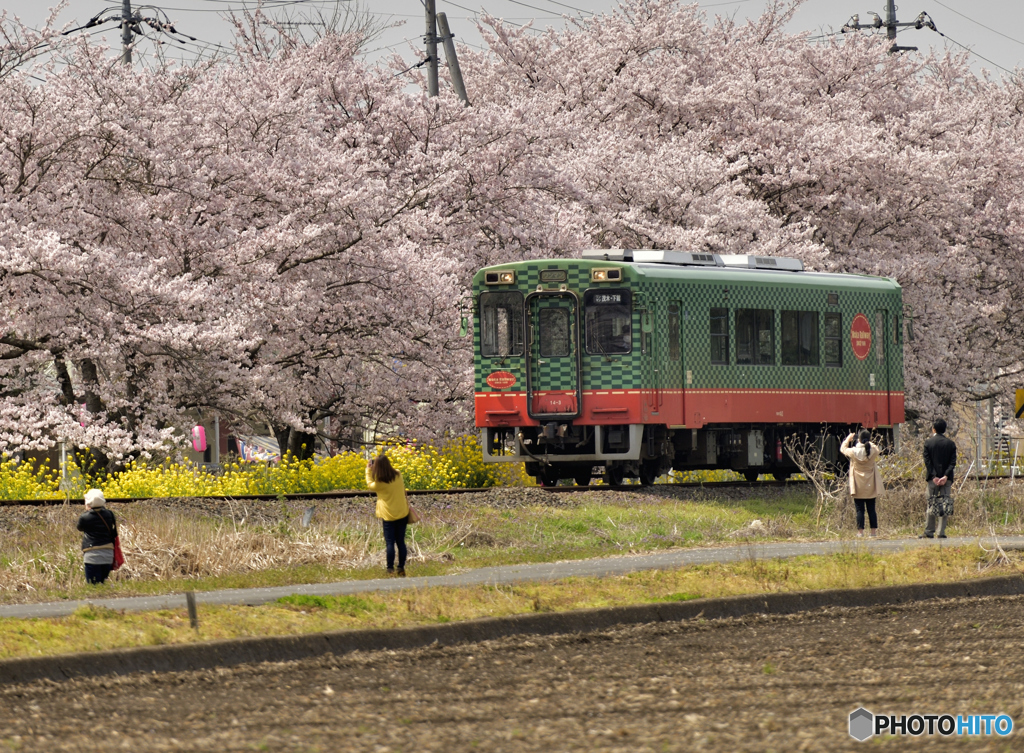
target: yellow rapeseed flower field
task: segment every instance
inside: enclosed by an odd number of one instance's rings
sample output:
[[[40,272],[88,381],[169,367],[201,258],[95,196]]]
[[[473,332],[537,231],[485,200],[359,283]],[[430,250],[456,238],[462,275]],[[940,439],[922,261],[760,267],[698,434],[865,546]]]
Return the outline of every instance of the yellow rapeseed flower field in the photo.
[[[0,499],[61,499],[65,493],[78,499],[87,488],[101,488],[108,498],[186,497],[293,494],[365,489],[365,469],[367,460],[383,450],[402,474],[407,488],[413,490],[438,490],[535,485],[521,463],[484,464],[477,436],[465,436],[438,443],[409,441],[388,443],[372,450],[347,451],[334,456],[303,460],[288,456],[277,463],[229,461],[216,470],[187,462],[167,461],[160,463],[133,461],[122,470],[108,475],[71,462],[67,467],[69,482],[62,488],[59,469],[17,461],[8,456],[0,456]],[[730,470],[671,473],[667,480],[701,482],[734,480],[739,477]]]
[[[68,465],[68,475],[73,481],[66,489],[71,496],[80,497],[85,488],[100,487],[108,498],[187,497],[309,493],[365,489],[365,469],[368,458],[383,450],[387,452],[393,464],[403,475],[407,489],[485,488],[493,486],[532,485],[521,464],[484,464],[477,437],[467,436],[436,444],[412,442],[388,444],[370,453],[364,448],[325,458],[298,460],[288,455],[278,463],[230,461],[214,472],[201,465],[169,460],[162,463],[133,461],[123,470],[107,475],[98,474],[72,463]],[[18,461],[4,455],[0,460],[0,499],[58,499],[64,496],[59,470]]]

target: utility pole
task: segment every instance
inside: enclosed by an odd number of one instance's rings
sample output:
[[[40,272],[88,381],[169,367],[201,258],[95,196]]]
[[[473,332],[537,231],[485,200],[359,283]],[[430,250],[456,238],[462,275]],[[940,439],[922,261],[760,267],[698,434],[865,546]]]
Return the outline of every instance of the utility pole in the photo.
[[[454,42],[454,36],[450,31],[445,12],[437,13],[437,21],[445,49],[446,60],[454,89],[465,105],[469,105],[468,97],[457,58]]]
[[[131,0],[123,0],[122,5],[122,16],[121,21],[122,31],[121,35],[122,41],[122,63],[128,66],[132,66],[132,52],[131,47],[133,40],[131,25],[132,23],[132,17]]]
[[[884,22],[878,14],[873,12],[871,14],[873,18],[871,24],[860,24],[859,15],[855,14],[841,29],[842,33],[872,28],[878,29],[884,26],[890,43],[889,54],[905,51],[917,51],[918,47],[908,46],[899,46],[896,42],[897,30],[900,28],[913,27],[917,29],[926,28],[937,31],[933,21],[926,12],[920,13],[915,21],[901,23],[896,20],[896,9],[895,0],[887,0],[887,14]]]
[[[424,0],[426,23],[425,43],[427,60],[428,92],[429,96],[434,97],[438,96],[438,66],[437,43],[437,19],[435,9],[435,0]],[[126,4],[131,0],[123,0]]]
[[[115,5],[106,7],[82,26],[62,31],[61,34],[66,36],[82,30],[116,22],[121,26],[122,53],[121,62],[130,67],[132,63],[132,47],[135,36],[143,36],[142,26],[147,25],[155,32],[166,35],[176,42],[180,42],[178,35],[194,42],[196,38],[179,32],[170,21],[167,15],[162,9],[152,6],[145,6],[156,13],[155,17],[135,15],[131,6],[131,0],[122,0],[120,16]]]
[[[891,42],[889,52],[894,53],[900,51],[917,51],[918,47],[901,47],[896,44],[897,26],[909,26],[914,25],[909,23],[899,24],[896,19],[896,15],[895,0],[888,0],[886,25],[888,38]]]

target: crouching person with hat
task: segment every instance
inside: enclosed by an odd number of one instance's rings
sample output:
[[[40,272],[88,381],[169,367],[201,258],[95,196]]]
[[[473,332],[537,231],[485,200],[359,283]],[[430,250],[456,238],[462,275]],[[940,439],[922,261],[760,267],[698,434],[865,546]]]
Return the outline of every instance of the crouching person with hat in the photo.
[[[76,528],[83,533],[82,548],[84,555],[85,578],[89,584],[101,584],[107,579],[113,567],[114,561],[114,542],[117,535],[117,525],[114,513],[106,508],[106,502],[102,491],[98,489],[91,489],[83,496],[86,512],[80,516]]]

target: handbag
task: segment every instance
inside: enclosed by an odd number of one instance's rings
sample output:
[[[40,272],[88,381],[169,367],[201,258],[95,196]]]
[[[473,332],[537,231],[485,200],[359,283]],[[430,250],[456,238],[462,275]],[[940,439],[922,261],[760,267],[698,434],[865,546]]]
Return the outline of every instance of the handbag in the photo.
[[[412,505],[408,505],[409,511],[407,521],[408,524],[414,524],[420,522],[421,518],[415,509]]]
[[[115,534],[113,544],[114,559],[111,570],[117,570],[122,567],[125,561],[119,537],[119,534]],[[110,526],[104,518],[104,516],[97,511],[97,515],[108,529],[110,531]]]
[[[121,546],[119,536],[116,536],[114,540],[114,558],[112,568],[112,570],[118,570],[125,562],[125,560]]]
[[[935,495],[928,498],[928,509],[931,514],[938,517],[945,516],[952,516],[954,511],[954,499],[950,496]]]

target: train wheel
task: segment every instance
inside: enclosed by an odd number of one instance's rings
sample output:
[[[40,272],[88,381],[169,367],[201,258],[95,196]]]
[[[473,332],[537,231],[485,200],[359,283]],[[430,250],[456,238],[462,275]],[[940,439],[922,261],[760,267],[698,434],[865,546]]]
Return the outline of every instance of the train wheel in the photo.
[[[654,484],[659,475],[657,463],[651,463],[645,462],[641,464],[640,475],[639,477],[641,485],[645,486],[649,486]]]
[[[586,471],[577,473],[574,477],[575,483],[579,486],[589,486],[591,479],[591,471]]]
[[[743,475],[746,481],[751,482],[756,482],[760,474],[758,471],[744,471]]]
[[[786,481],[790,476],[792,472],[786,471],[777,471],[772,473],[774,478],[779,481]]]
[[[559,481],[559,477],[556,471],[549,469],[544,469],[537,476],[538,484],[545,487],[550,487],[557,486]]]
[[[622,485],[624,478],[624,471],[619,467],[606,466],[605,477],[608,484],[612,486],[618,486]]]

